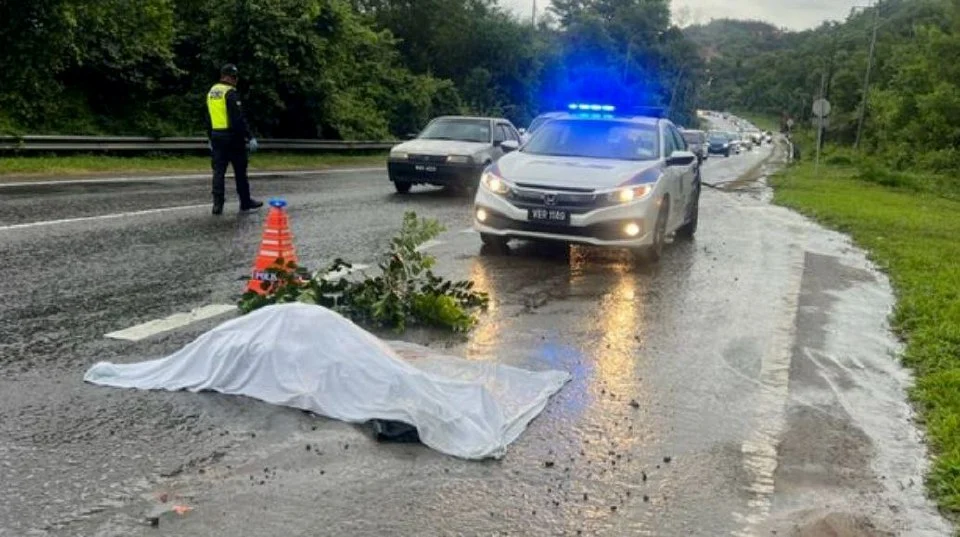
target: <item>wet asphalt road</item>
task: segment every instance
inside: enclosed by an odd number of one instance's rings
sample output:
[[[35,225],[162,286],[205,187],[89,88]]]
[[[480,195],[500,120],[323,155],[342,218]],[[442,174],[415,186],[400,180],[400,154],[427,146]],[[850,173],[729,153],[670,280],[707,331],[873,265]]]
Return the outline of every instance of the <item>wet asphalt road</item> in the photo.
[[[207,182],[192,180],[0,188],[0,254],[5,261],[8,297],[0,307],[0,536],[15,535],[665,535],[949,535],[949,528],[922,497],[925,454],[902,393],[911,380],[892,357],[899,347],[885,329],[892,298],[887,282],[845,238],[771,205],[762,180],[783,158],[768,147],[729,159],[711,158],[704,167],[704,190],[697,241],[672,244],[659,267],[639,265],[619,251],[547,248],[517,243],[507,256],[484,252],[470,225],[470,200],[430,188],[397,197],[382,171],[331,173],[256,181],[253,192],[263,198],[280,194],[288,200],[300,260],[314,268],[337,257],[368,263],[385,247],[407,209],[441,220],[448,229],[433,248],[441,275],[469,278],[492,295],[492,308],[464,340],[414,330],[403,337],[475,359],[570,371],[574,377],[501,461],[480,463],[455,460],[418,445],[377,444],[365,429],[242,398],[212,394],[144,393],[88,386],[80,380],[86,368],[100,360],[131,362],[167,355],[223,320],[222,316],[133,343],[105,339],[103,334],[205,305],[235,302],[256,251],[265,214],[209,216]],[[194,510],[161,518],[159,528],[144,524],[145,512],[176,503]]]

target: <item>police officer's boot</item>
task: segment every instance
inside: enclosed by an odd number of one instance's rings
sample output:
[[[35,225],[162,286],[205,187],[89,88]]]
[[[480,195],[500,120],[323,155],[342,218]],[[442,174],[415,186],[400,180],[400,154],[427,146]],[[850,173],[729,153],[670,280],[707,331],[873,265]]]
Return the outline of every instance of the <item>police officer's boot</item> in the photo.
[[[215,215],[221,215],[223,211],[224,203],[224,199],[215,197],[213,201],[212,214]]]
[[[242,204],[240,208],[241,211],[252,211],[258,209],[263,206],[263,202],[250,198],[247,202]]]

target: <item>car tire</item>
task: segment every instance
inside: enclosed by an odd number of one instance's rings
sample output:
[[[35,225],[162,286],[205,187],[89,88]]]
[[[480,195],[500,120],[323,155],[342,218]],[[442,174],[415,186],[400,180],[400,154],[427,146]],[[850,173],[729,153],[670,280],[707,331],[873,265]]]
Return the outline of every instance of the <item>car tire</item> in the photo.
[[[503,252],[508,250],[509,240],[508,238],[497,235],[485,233],[480,233],[481,242],[484,246],[489,248],[496,252]]]
[[[677,237],[687,240],[691,240],[693,239],[698,227],[699,213],[699,206],[700,190],[699,186],[694,197],[693,204],[690,214],[686,223],[677,230]]]
[[[397,193],[402,194],[406,194],[410,192],[412,185],[412,183],[404,181],[394,181],[394,185]]]
[[[669,197],[664,197],[661,202],[661,209],[658,213],[654,229],[653,244],[644,248],[640,253],[643,260],[648,263],[655,264],[659,262],[662,257],[663,249],[666,239],[666,230],[669,214]]]

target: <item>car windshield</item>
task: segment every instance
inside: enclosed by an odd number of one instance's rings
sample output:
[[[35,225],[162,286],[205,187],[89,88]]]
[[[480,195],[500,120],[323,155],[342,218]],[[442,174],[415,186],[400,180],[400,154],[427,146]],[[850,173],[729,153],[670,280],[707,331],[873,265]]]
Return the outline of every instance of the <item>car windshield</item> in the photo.
[[[430,123],[417,138],[423,139],[450,140],[487,143],[491,141],[490,121],[481,119],[449,118],[436,120]]]
[[[682,135],[685,141],[689,144],[698,144],[702,142],[702,137],[701,133],[697,132],[683,132]]]
[[[618,121],[590,120],[553,120],[543,125],[537,133],[523,149],[525,153],[540,155],[626,160],[651,160],[659,157],[658,133],[656,126]]]
[[[727,137],[721,134],[712,134],[709,139],[711,143],[723,143],[728,141]]]
[[[537,130],[545,123],[551,118],[541,116],[534,119],[529,126],[527,130],[528,133],[532,133]]]

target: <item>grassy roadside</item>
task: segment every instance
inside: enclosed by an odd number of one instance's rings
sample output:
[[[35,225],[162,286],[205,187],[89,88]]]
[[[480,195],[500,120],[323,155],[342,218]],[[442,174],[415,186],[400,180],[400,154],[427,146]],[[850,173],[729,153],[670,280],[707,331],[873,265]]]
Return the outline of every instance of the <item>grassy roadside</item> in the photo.
[[[187,172],[210,172],[210,160],[208,156],[134,156],[67,155],[59,156],[0,157],[0,181],[6,178],[77,176],[100,174]],[[315,155],[272,153],[253,154],[250,159],[250,171],[312,169],[318,169],[337,166],[353,166],[384,165],[386,153],[354,155]]]
[[[850,234],[889,275],[897,293],[898,304],[892,320],[893,328],[908,342],[903,361],[916,372],[917,383],[911,394],[923,419],[936,459],[928,479],[929,492],[942,508],[956,519],[960,512],[960,260],[960,201],[948,192],[930,190],[929,185],[938,179],[886,183],[885,170],[836,164],[822,164],[818,176],[809,160],[784,171],[772,180],[775,191],[775,202],[794,209],[834,228]]]

